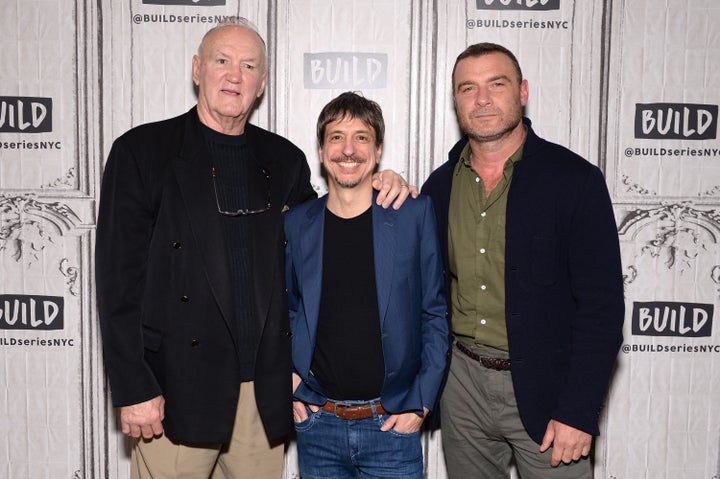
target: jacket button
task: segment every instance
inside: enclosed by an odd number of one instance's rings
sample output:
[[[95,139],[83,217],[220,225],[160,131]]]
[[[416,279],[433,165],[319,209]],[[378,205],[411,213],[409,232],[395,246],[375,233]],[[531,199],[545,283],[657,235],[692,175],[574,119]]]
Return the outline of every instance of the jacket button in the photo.
[[[286,336],[289,338],[292,338],[293,334],[291,331],[287,331],[289,332],[286,332]]]
[[[283,241],[283,246],[287,246],[288,242],[286,239],[284,240]]]
[[[181,295],[180,301],[184,303],[190,302],[189,301],[189,300],[188,296],[184,295],[182,297]]]
[[[196,348],[199,347],[200,343],[201,342],[197,339],[193,339],[192,341],[191,339],[190,345],[192,348]]]
[[[175,249],[180,249],[182,248],[182,244],[180,242],[176,241],[175,240],[172,244],[172,247]]]

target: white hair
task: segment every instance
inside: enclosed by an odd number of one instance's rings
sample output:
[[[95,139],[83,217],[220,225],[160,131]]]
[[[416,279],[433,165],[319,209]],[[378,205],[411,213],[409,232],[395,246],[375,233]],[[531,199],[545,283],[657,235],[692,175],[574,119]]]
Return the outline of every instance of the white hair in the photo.
[[[244,28],[255,33],[262,46],[263,55],[264,59],[263,64],[266,71],[267,67],[267,48],[265,42],[254,23],[246,18],[239,16],[228,16],[205,33],[198,47],[198,55],[201,55],[203,47],[208,37],[214,32],[220,29],[233,26]]]

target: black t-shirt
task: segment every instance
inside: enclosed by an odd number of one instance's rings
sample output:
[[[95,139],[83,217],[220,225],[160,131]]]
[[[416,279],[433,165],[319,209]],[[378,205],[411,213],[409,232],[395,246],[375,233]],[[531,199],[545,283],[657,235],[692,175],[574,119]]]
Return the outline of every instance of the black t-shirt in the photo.
[[[322,288],[316,345],[311,369],[329,398],[340,400],[363,400],[376,398],[380,396],[384,380],[384,364],[378,308],[373,249],[372,218],[372,207],[364,213],[352,219],[339,218],[326,209],[323,245],[323,265]]]

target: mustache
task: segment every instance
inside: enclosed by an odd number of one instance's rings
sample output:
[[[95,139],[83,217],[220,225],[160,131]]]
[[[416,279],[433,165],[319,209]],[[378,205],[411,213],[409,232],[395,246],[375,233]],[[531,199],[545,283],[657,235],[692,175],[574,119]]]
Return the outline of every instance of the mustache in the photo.
[[[472,117],[480,116],[490,114],[496,114],[500,111],[495,108],[476,108],[469,112],[469,116]]]

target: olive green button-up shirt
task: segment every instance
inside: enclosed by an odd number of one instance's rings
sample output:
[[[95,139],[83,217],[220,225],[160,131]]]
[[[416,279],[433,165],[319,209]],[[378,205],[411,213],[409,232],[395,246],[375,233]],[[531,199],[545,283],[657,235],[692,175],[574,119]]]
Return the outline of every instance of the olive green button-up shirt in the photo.
[[[470,156],[471,152],[469,143],[461,154],[454,172],[450,199],[448,243],[451,280],[452,326],[454,335],[468,343],[481,344],[503,350],[508,350],[508,344],[505,317],[505,231],[507,198],[514,165],[522,156],[523,145],[506,161],[501,179],[488,197],[482,178],[472,169]]]

